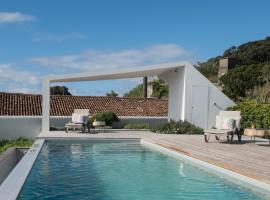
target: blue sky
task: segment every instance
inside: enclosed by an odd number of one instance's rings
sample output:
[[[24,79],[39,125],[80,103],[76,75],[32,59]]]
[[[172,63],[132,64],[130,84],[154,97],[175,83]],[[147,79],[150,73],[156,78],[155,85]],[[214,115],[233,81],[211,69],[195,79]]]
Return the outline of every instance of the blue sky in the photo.
[[[45,1],[37,0],[22,1],[18,0],[0,0],[0,91],[34,93],[40,93],[42,77],[46,75],[111,69],[114,68],[119,69],[158,63],[185,60],[193,62],[206,60],[211,57],[222,54],[224,50],[234,45],[253,40],[262,39],[270,35],[270,28],[269,24],[270,16],[270,1],[266,0],[251,1],[237,0],[206,0],[202,1],[196,0],[135,0],[91,0],[87,1],[63,0],[49,0]],[[105,81],[65,84],[70,88],[72,93],[80,95],[103,95],[112,89],[122,94],[139,83],[141,79],[127,80]]]

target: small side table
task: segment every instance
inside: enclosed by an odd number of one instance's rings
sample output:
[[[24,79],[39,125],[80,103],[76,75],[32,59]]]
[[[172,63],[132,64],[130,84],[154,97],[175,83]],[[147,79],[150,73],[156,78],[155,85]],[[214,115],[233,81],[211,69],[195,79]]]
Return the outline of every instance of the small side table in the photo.
[[[105,131],[105,127],[106,125],[105,121],[94,121],[93,123],[93,127],[98,128],[100,133],[101,129],[102,127],[104,132]]]
[[[270,130],[262,129],[255,129],[251,128],[247,128],[244,130],[244,134],[245,136],[249,136],[251,137],[251,141],[253,136],[253,140],[255,144],[255,137],[264,137],[268,138],[269,142],[269,146],[270,144]]]

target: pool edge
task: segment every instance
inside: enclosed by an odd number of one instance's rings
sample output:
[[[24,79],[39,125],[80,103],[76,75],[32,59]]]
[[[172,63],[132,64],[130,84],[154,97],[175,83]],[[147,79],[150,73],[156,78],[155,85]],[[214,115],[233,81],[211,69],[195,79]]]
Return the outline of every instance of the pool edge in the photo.
[[[263,182],[249,177],[230,170],[207,162],[191,156],[186,155],[183,153],[175,151],[155,143],[153,141],[149,141],[142,139],[141,140],[141,144],[147,146],[156,150],[160,152],[171,156],[177,159],[180,159],[186,161],[188,163],[201,168],[213,170],[209,172],[212,173],[226,179],[231,182],[239,185],[246,188],[250,189],[255,192],[258,192],[262,194],[266,195],[267,198],[270,198],[270,184],[265,183]],[[229,179],[232,178],[233,180]]]
[[[4,181],[0,186],[0,199],[11,200],[16,200],[24,183],[28,176],[43,145],[45,141],[45,139],[37,139],[21,160],[15,167]]]

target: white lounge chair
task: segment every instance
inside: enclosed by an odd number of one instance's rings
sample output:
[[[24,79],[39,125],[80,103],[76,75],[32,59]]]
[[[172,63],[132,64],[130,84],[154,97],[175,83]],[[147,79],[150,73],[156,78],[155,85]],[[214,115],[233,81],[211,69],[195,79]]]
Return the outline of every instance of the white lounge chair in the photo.
[[[72,121],[65,125],[66,132],[68,132],[70,128],[74,130],[79,128],[83,131],[81,132],[85,132],[86,127],[88,127],[88,131],[90,131],[90,126],[88,124],[89,118],[90,112],[89,114],[89,109],[75,109],[73,114],[72,115]]]
[[[216,140],[220,140],[220,137],[224,135],[227,136],[227,140],[231,143],[235,134],[238,136],[238,140],[239,142],[241,141],[240,126],[241,115],[240,111],[220,111],[220,112],[218,116],[216,116],[216,126],[210,129],[205,129],[204,132],[204,136],[205,142],[208,142],[210,138],[211,135],[215,135]],[[230,126],[229,126],[225,124],[229,122],[227,121],[235,123],[234,124]]]

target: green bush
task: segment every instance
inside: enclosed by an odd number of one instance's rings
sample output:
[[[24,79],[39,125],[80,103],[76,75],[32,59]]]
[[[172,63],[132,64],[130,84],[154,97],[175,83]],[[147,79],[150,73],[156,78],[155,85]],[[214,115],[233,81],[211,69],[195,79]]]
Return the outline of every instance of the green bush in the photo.
[[[140,123],[136,124],[127,124],[123,127],[126,129],[149,129],[150,128],[149,124],[145,123]]]
[[[261,86],[265,84],[265,80],[262,76],[262,71],[265,67],[267,65],[259,64],[255,64],[253,65],[243,66],[237,67],[228,71],[227,73],[220,78],[220,83],[223,87],[223,92],[231,98],[237,101],[238,101],[248,96],[247,94],[249,90],[253,91],[256,86]]]
[[[90,120],[91,120],[91,124],[92,123],[95,121],[105,121],[106,125],[111,126],[113,122],[115,122],[119,121],[119,119],[115,113],[113,112],[99,112],[92,116]]]
[[[257,128],[270,129],[270,104],[257,104],[256,102],[252,101],[244,101],[246,102],[242,102],[228,109],[229,110],[237,110],[241,111],[241,128],[250,128],[253,124]]]
[[[167,134],[202,134],[203,132],[204,131],[200,128],[186,121],[182,121],[174,122],[176,121],[172,121],[156,128],[155,128],[151,130],[156,133]]]
[[[15,140],[4,140],[0,141],[0,153],[1,153],[7,150],[8,148],[13,147],[30,147],[33,143],[35,141],[24,138],[19,138]]]

